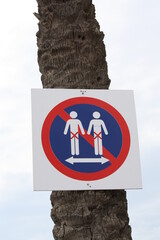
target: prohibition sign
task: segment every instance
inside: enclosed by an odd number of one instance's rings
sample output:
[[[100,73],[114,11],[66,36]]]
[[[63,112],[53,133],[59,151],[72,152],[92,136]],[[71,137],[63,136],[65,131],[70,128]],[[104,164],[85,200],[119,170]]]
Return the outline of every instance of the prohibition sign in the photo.
[[[98,180],[106,177],[112,174],[118,170],[122,165],[125,161],[129,151],[130,147],[130,136],[129,129],[126,122],[123,117],[114,107],[107,103],[101,100],[95,98],[87,97],[76,97],[64,101],[55,106],[48,114],[43,124],[42,128],[41,137],[43,149],[48,159],[53,166],[60,172],[65,175],[69,177],[77,180],[88,181]],[[67,109],[71,109],[78,106],[79,107],[83,106],[87,108],[90,106],[100,109],[107,114],[108,114],[119,130],[121,137],[121,143],[119,146],[119,150],[116,150],[117,154],[114,154],[110,151],[109,151],[107,147],[103,145],[103,156],[109,160],[109,164],[104,164],[104,167],[98,167],[95,171],[88,168],[85,171],[81,170],[80,164],[76,169],[70,164],[64,163],[59,157],[56,151],[56,147],[54,147],[51,141],[52,137],[55,143],[56,143],[57,138],[52,130],[53,126],[57,119],[61,119],[65,123],[71,118]],[[93,148],[94,146],[94,137],[91,135],[87,135],[87,132],[85,128],[85,134],[83,135],[79,133],[81,138],[86,142]],[[116,139],[113,139],[112,145],[116,145]],[[62,144],[58,144],[61,145],[61,152],[63,152],[63,148]],[[58,123],[56,129],[58,135]],[[103,166],[100,163],[99,166]]]

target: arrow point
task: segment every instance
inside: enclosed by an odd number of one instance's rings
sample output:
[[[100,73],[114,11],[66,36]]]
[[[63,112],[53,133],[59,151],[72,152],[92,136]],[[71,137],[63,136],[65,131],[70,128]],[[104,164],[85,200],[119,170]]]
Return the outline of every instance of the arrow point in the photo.
[[[103,164],[108,162],[110,161],[102,156],[101,159],[101,164]]]
[[[74,164],[74,160],[73,157],[71,157],[65,160],[65,161],[73,165]]]

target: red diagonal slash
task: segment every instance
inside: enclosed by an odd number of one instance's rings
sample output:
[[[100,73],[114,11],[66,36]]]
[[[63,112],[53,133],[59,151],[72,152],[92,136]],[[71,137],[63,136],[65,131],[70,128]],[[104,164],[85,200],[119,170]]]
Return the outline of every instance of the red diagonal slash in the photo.
[[[94,146],[94,137],[90,135],[88,135],[86,129],[85,131],[85,135],[81,135],[83,134],[80,132],[79,133],[93,148]],[[116,159],[104,146],[103,149],[103,156],[108,159],[109,159],[110,162],[113,163],[117,160]],[[70,115],[68,113],[63,110],[60,113],[59,111],[59,116],[66,122],[70,119],[71,119]]]

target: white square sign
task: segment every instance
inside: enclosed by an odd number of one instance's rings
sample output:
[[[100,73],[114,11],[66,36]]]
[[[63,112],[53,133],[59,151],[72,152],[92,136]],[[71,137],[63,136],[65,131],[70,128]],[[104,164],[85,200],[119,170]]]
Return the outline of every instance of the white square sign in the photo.
[[[33,139],[33,166],[34,190],[68,190],[113,189],[125,189],[142,188],[140,161],[135,109],[133,91],[124,90],[89,90],[67,89],[32,89],[32,117]]]

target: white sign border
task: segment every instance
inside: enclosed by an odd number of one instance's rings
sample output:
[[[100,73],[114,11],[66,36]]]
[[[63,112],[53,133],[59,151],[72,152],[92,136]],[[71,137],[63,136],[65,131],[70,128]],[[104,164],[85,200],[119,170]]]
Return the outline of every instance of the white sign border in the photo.
[[[88,190],[111,189],[142,189],[142,183],[139,148],[137,128],[136,121],[136,117],[133,90],[93,90],[87,89],[83,90],[77,89],[31,89],[32,103],[32,127],[33,149],[33,178],[34,190],[81,190]],[[84,97],[82,96],[96,98],[106,102],[116,108],[119,113],[123,116],[129,128],[131,139],[131,144],[130,148],[129,153],[125,161],[119,169],[111,175],[101,179],[92,181],[86,181],[76,180],[72,178],[66,176],[60,172],[50,163],[45,154],[42,147],[41,140],[41,132],[42,126],[46,117],[51,110],[59,103],[71,98],[78,97]]]

